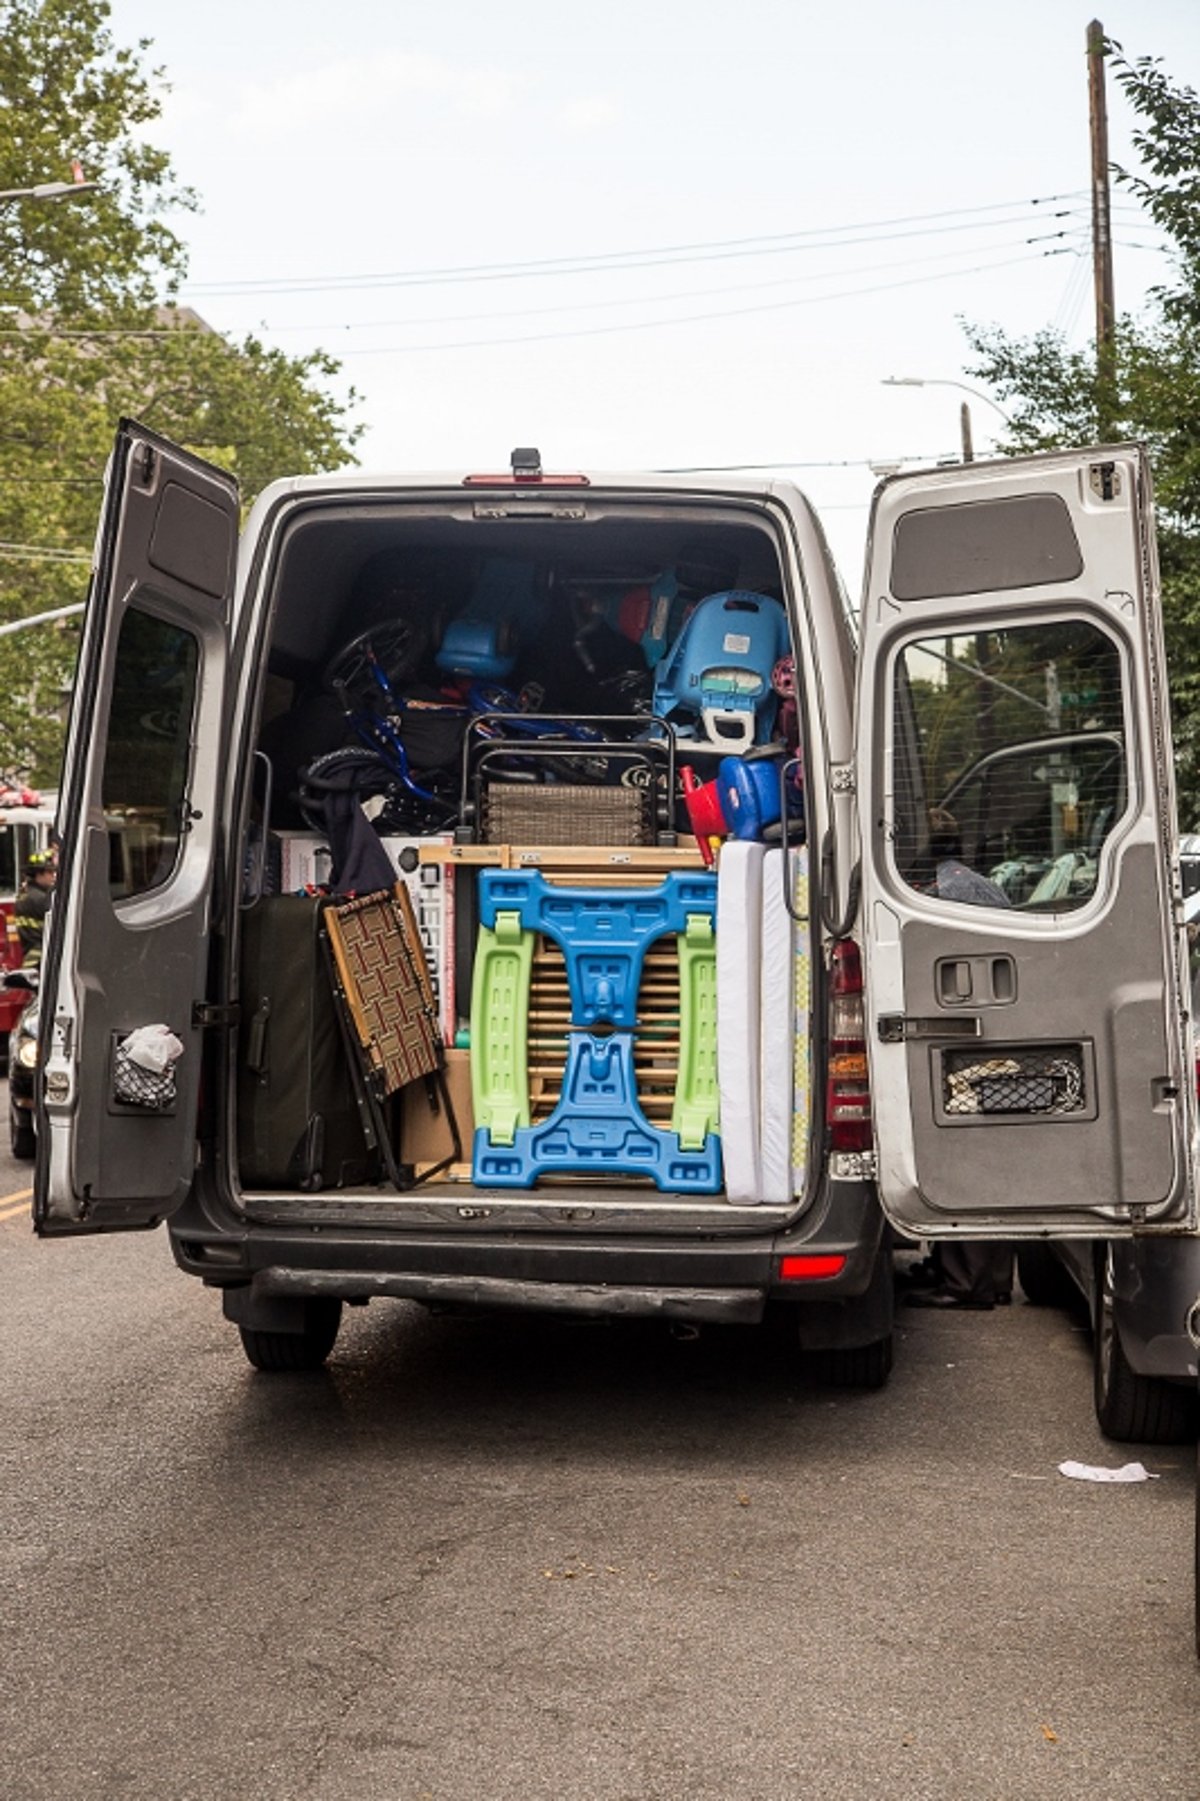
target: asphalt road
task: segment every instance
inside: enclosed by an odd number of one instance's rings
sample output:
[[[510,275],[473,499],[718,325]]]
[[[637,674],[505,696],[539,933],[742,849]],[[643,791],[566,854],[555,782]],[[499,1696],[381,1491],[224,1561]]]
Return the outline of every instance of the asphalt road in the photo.
[[[1200,1796],[1199,1684],[1191,1629],[1191,1453],[1143,1451],[1159,1481],[1098,1487],[1061,1478],[1060,1459],[1115,1465],[1138,1453],[1104,1443],[1091,1420],[1086,1339],[1076,1322],[1020,1304],[991,1315],[903,1315],[895,1377],[883,1394],[853,1398],[805,1390],[777,1346],[754,1334],[674,1338],[656,1328],[437,1317],[387,1302],[351,1314],[324,1376],[255,1376],[212,1296],[175,1272],[163,1234],[38,1245],[18,1200],[0,1198],[2,1445],[0,1789],[6,1801],[406,1801],[556,1797],[591,1801],[851,1801],[1075,1796],[1133,1801]],[[0,1159],[0,1197],[27,1186],[27,1170]]]

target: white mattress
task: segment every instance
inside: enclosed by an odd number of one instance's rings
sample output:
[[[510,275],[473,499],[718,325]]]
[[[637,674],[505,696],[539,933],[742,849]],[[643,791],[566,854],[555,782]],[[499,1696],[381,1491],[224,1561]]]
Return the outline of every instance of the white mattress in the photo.
[[[791,886],[793,907],[798,917],[792,924],[792,969],[791,996],[794,1055],[792,1074],[792,1132],[791,1155],[793,1192],[799,1197],[805,1192],[811,1120],[811,1016],[812,944],[810,919],[808,851],[805,847],[792,852]]]
[[[717,925],[717,1015],[720,1116],[725,1188],[729,1202],[750,1205],[761,1200],[760,1145],[761,994],[763,983],[762,932],[762,878],[765,846],[729,839],[721,849],[718,874]]]
[[[765,1204],[786,1204],[794,1195],[792,1175],[793,1099],[792,928],[783,893],[783,848],[767,849],[762,866],[760,962],[760,1145],[759,1196]]]

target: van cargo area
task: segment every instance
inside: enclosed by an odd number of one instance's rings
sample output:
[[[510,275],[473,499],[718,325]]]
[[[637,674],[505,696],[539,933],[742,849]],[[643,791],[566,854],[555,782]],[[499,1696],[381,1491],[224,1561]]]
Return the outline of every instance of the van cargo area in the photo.
[[[760,1230],[795,1213],[809,1199],[812,1102],[804,700],[778,524],[762,506],[590,493],[585,486],[508,497],[316,498],[285,510],[247,627],[269,643],[246,731],[245,847],[232,956],[240,1028],[227,1093],[237,1121],[235,1190],[251,1219],[421,1222],[546,1230],[603,1222],[624,1232]]]

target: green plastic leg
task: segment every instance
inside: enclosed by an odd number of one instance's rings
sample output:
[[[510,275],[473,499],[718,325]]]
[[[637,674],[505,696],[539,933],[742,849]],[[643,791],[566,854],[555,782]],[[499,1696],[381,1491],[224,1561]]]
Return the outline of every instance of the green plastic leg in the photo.
[[[681,1150],[702,1150],[708,1134],[719,1131],[719,1102],[717,1072],[717,1036],[716,957],[713,921],[708,915],[688,915],[685,933],[678,937],[680,992],[680,1050],[671,1128],[678,1134]]]
[[[487,1128],[494,1145],[513,1145],[516,1129],[530,1125],[527,1035],[534,933],[522,929],[517,912],[499,911],[494,930],[481,926],[473,974],[471,1017],[471,1076],[475,1126]]]

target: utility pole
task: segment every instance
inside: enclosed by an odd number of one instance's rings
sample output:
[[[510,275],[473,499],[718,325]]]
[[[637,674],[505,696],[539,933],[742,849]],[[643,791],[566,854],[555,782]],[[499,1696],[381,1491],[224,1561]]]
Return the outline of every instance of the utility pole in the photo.
[[[960,424],[962,460],[965,464],[974,461],[971,414],[969,404],[965,401],[960,404]]]
[[[1106,440],[1114,430],[1116,361],[1115,350],[1115,309],[1111,226],[1107,118],[1104,68],[1105,36],[1101,22],[1094,20],[1087,27],[1087,47],[1091,156],[1093,270],[1096,326],[1097,428],[1100,441]]]

